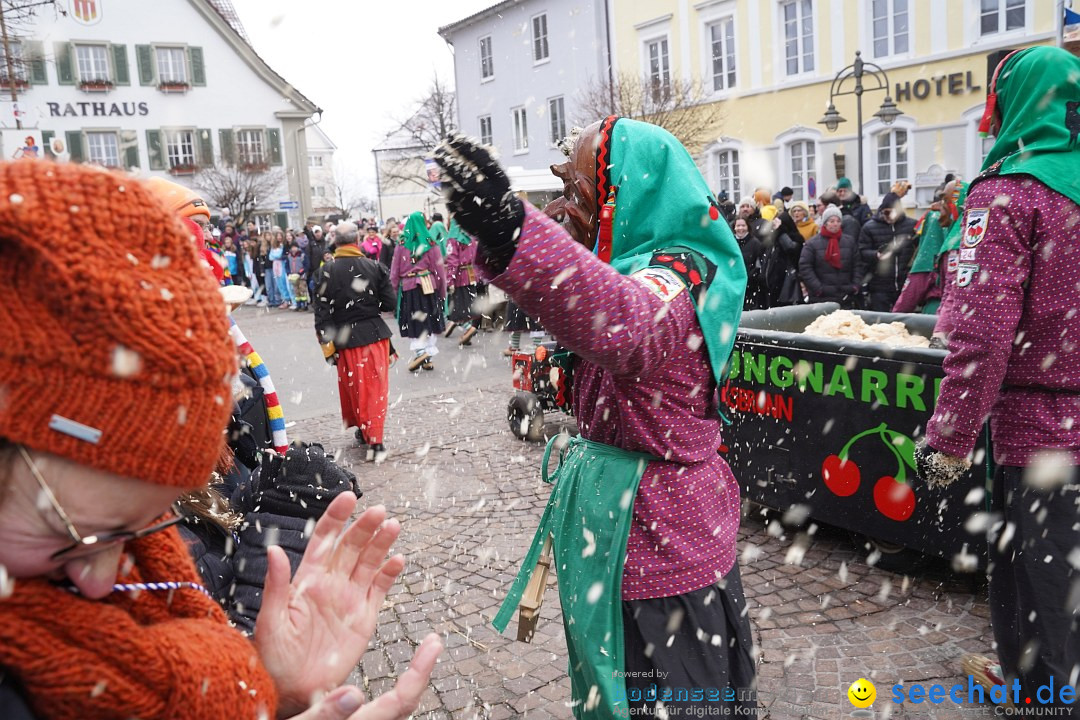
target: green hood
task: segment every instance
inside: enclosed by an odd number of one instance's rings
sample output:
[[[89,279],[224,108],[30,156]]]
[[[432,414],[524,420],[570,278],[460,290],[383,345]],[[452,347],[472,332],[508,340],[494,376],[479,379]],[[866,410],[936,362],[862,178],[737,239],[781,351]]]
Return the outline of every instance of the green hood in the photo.
[[[427,228],[422,211],[416,211],[411,214],[407,220],[401,236],[401,242],[410,252],[414,260],[420,259],[431,246],[432,239]]]
[[[983,165],[984,172],[1000,163],[997,175],[1027,174],[1035,177],[1046,186],[1080,204],[1080,110],[1080,59],[1061,48],[1039,46],[1022,50],[1009,58],[999,73],[993,89],[1003,119],[996,140]]]
[[[918,250],[911,267],[910,273],[921,273],[934,272],[936,268],[936,259],[941,252],[945,236],[944,230],[939,223],[940,211],[932,210],[927,212],[919,222],[918,235],[919,239]]]
[[[959,249],[961,245],[963,222],[969,185],[965,183],[961,186],[958,194],[956,203],[958,211],[958,218],[945,231],[945,237],[939,253],[944,253]]]
[[[698,318],[702,328],[714,375],[718,382],[723,382],[741,314],[747,277],[742,254],[730,229],[719,213],[715,198],[687,150],[667,131],[654,125],[632,120],[610,118],[602,124],[598,154],[597,167],[608,172],[599,181],[598,201],[602,206],[607,196],[606,187],[616,186],[616,202],[612,227],[609,263],[622,274],[628,275],[656,263],[653,256],[659,251],[687,249],[702,256],[713,268],[691,268],[691,277],[700,276],[703,281],[693,294]],[[598,247],[601,258],[606,260],[607,250]]]
[[[453,239],[463,245],[469,245],[472,241],[471,237],[461,229],[455,218],[451,218],[449,228],[447,232],[447,239]]]
[[[434,221],[429,228],[429,233],[432,240],[437,243],[443,256],[446,257],[446,243],[449,236],[446,227],[442,221]]]

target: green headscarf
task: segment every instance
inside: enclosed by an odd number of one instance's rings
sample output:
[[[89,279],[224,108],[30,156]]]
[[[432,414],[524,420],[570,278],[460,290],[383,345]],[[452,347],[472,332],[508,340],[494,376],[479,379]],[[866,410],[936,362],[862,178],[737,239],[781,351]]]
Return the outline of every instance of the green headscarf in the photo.
[[[920,221],[918,230],[919,240],[918,250],[911,267],[910,273],[927,273],[936,271],[936,259],[941,252],[945,236],[944,230],[939,223],[940,212],[935,210],[929,210]]]
[[[709,280],[704,269],[699,273],[706,284],[697,294],[696,311],[717,382],[723,382],[741,314],[747,278],[744,262],[737,241],[719,213],[714,197],[689,153],[669,132],[652,124],[627,119],[609,120],[602,124],[597,167],[608,168],[608,185],[617,186],[615,211],[612,226],[610,265],[625,276],[653,264],[654,253],[685,248],[701,255],[715,267],[715,275]]]
[[[1059,47],[1039,46],[1019,51],[1006,61],[991,91],[996,93],[1002,121],[996,140],[983,165],[984,172],[999,162],[998,175],[1021,174],[1032,175],[1045,185],[1080,204],[1080,63],[1080,59]]]
[[[440,221],[436,221],[431,224],[429,232],[431,239],[437,243],[443,256],[446,257],[446,245],[448,237],[448,233],[445,225]]]
[[[447,233],[447,239],[454,239],[463,245],[471,244],[472,238],[460,228],[455,218],[451,217],[450,224]]]
[[[418,260],[432,246],[429,232],[422,212],[416,211],[409,216],[402,232],[401,240],[403,244],[409,251],[414,261]]]

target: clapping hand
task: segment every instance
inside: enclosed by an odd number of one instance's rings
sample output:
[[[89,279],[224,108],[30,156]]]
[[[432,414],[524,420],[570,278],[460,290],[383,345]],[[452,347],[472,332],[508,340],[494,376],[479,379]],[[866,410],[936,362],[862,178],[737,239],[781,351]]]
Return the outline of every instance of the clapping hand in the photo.
[[[399,677],[393,689],[367,704],[359,688],[352,686],[342,686],[327,695],[301,715],[295,716],[290,720],[405,720],[416,710],[442,647],[436,634],[427,636],[414,655],[408,670]]]
[[[384,506],[369,507],[351,525],[347,523],[358,501],[349,491],[335,498],[315,527],[307,548],[291,584],[289,560],[281,548],[270,547],[267,555],[268,565],[263,604],[256,623],[254,641],[262,660],[278,690],[282,717],[307,709],[316,697],[342,684],[365,652],[386,594],[405,565],[402,555],[386,556],[401,530],[397,520],[387,520]]]

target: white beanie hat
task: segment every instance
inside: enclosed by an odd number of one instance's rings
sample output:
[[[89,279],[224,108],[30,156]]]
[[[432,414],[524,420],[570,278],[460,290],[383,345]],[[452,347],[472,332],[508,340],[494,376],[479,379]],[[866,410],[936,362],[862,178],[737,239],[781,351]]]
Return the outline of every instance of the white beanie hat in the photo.
[[[843,215],[840,209],[835,205],[830,204],[823,212],[821,216],[821,224],[824,225],[830,217],[837,217],[842,220]]]

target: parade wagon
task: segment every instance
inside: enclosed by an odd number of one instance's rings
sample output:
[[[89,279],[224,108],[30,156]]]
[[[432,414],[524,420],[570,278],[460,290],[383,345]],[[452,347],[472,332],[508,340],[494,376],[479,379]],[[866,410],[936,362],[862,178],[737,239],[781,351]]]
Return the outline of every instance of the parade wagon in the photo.
[[[744,313],[736,338],[729,381],[720,391],[720,407],[732,424],[725,430],[726,456],[750,501],[802,518],[849,530],[868,549],[880,551],[883,565],[903,566],[917,554],[945,558],[957,568],[972,571],[985,567],[986,545],[979,523],[967,523],[974,513],[988,509],[989,494],[983,442],[977,447],[974,466],[964,477],[946,489],[932,489],[915,477],[914,439],[921,435],[932,414],[943,371],[944,350],[835,339],[802,334],[815,318],[839,309],[837,304],[824,303]],[[910,333],[930,337],[935,316],[859,312],[867,323],[901,321]]]
[[[516,352],[511,356],[513,385],[516,391],[508,403],[507,414],[511,432],[518,438],[533,441],[544,441],[544,413],[556,410],[568,414],[572,414],[572,357],[568,350],[558,347],[555,342],[549,341],[538,346],[531,352]]]

